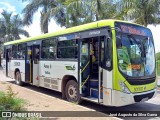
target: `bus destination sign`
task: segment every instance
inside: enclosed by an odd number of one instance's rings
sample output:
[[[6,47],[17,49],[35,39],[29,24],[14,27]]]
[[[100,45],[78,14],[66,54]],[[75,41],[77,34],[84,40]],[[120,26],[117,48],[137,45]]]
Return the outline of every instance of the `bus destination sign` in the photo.
[[[144,30],[140,29],[136,29],[136,27],[124,25],[120,25],[122,32],[127,33],[139,35],[146,36],[146,34]]]
[[[127,23],[123,23],[117,22],[115,23],[115,27],[117,27],[121,29],[121,32],[129,34],[141,35],[142,36],[147,36],[151,37],[152,35],[150,30],[144,27],[140,26]]]

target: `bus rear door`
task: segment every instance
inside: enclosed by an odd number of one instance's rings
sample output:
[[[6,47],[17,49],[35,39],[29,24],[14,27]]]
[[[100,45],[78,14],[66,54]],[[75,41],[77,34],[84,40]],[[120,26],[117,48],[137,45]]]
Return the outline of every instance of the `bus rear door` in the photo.
[[[27,55],[25,63],[26,66],[25,69],[25,74],[26,72],[25,76],[27,84],[28,83],[32,83],[30,84],[37,85],[38,87],[39,83],[39,51],[40,45],[33,45],[31,46],[27,46],[27,50],[26,57]]]

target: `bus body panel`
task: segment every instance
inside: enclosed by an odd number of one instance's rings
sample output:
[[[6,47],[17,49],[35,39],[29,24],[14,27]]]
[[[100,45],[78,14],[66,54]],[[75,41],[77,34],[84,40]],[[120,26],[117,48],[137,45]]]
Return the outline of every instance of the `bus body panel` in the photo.
[[[39,64],[34,64],[33,62],[33,85],[39,86],[39,76],[38,78],[39,74]]]
[[[106,105],[110,105],[108,106],[112,105],[112,96],[113,82],[113,71],[110,71],[110,72],[106,70],[104,70],[103,73],[103,104]]]
[[[148,100],[149,99],[150,99],[147,95],[153,93],[153,96],[150,98],[154,98],[157,92],[157,90],[155,89],[153,90],[141,93],[131,94],[124,93],[119,91],[113,90],[112,91],[112,106],[123,106],[132,104],[136,103],[134,97],[137,96],[138,97],[139,95],[139,98],[136,99],[140,99],[141,96],[145,95],[147,96],[142,99],[143,100],[137,101],[139,102],[143,102]]]
[[[25,60],[11,60],[11,67],[10,65],[11,72],[11,76],[10,77],[14,79],[15,77],[15,73],[16,69],[19,70],[20,74],[21,72],[21,79],[24,83],[25,81]]]
[[[2,67],[4,75],[6,75],[6,61],[4,57],[2,60]]]
[[[39,68],[40,72],[39,70],[40,75],[39,73],[40,79],[40,86],[47,88],[57,90],[55,91],[60,91],[61,93],[61,86],[63,77],[66,75],[74,76],[77,81],[78,79],[78,62],[64,61],[41,61],[39,62],[40,66]]]

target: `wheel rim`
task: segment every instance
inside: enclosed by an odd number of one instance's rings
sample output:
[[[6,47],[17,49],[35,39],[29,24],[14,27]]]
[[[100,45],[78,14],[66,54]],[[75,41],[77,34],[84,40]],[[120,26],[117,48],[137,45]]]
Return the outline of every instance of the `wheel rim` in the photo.
[[[75,86],[71,85],[70,85],[68,89],[68,94],[71,99],[76,99],[77,97],[77,92]]]

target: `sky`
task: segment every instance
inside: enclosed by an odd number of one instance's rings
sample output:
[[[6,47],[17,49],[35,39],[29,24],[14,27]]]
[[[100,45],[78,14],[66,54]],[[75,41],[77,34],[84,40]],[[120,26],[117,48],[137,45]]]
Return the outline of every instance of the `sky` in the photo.
[[[0,0],[0,14],[3,10],[3,9],[13,13],[13,15],[19,14],[22,18],[22,10],[27,4],[27,2],[23,2],[22,4],[22,0]],[[41,35],[40,22],[40,10],[36,13],[35,14],[33,18],[33,24],[29,25],[31,26],[25,27],[23,28],[28,31],[31,37],[32,36],[36,36]],[[160,36],[160,25],[152,26],[154,25],[149,25],[147,26],[150,30],[151,29],[154,39],[154,41],[156,52],[160,52],[160,42],[159,44]],[[65,29],[63,28],[62,28],[56,24],[54,20],[52,19],[49,24],[49,33],[52,32],[54,32],[61,29]]]

